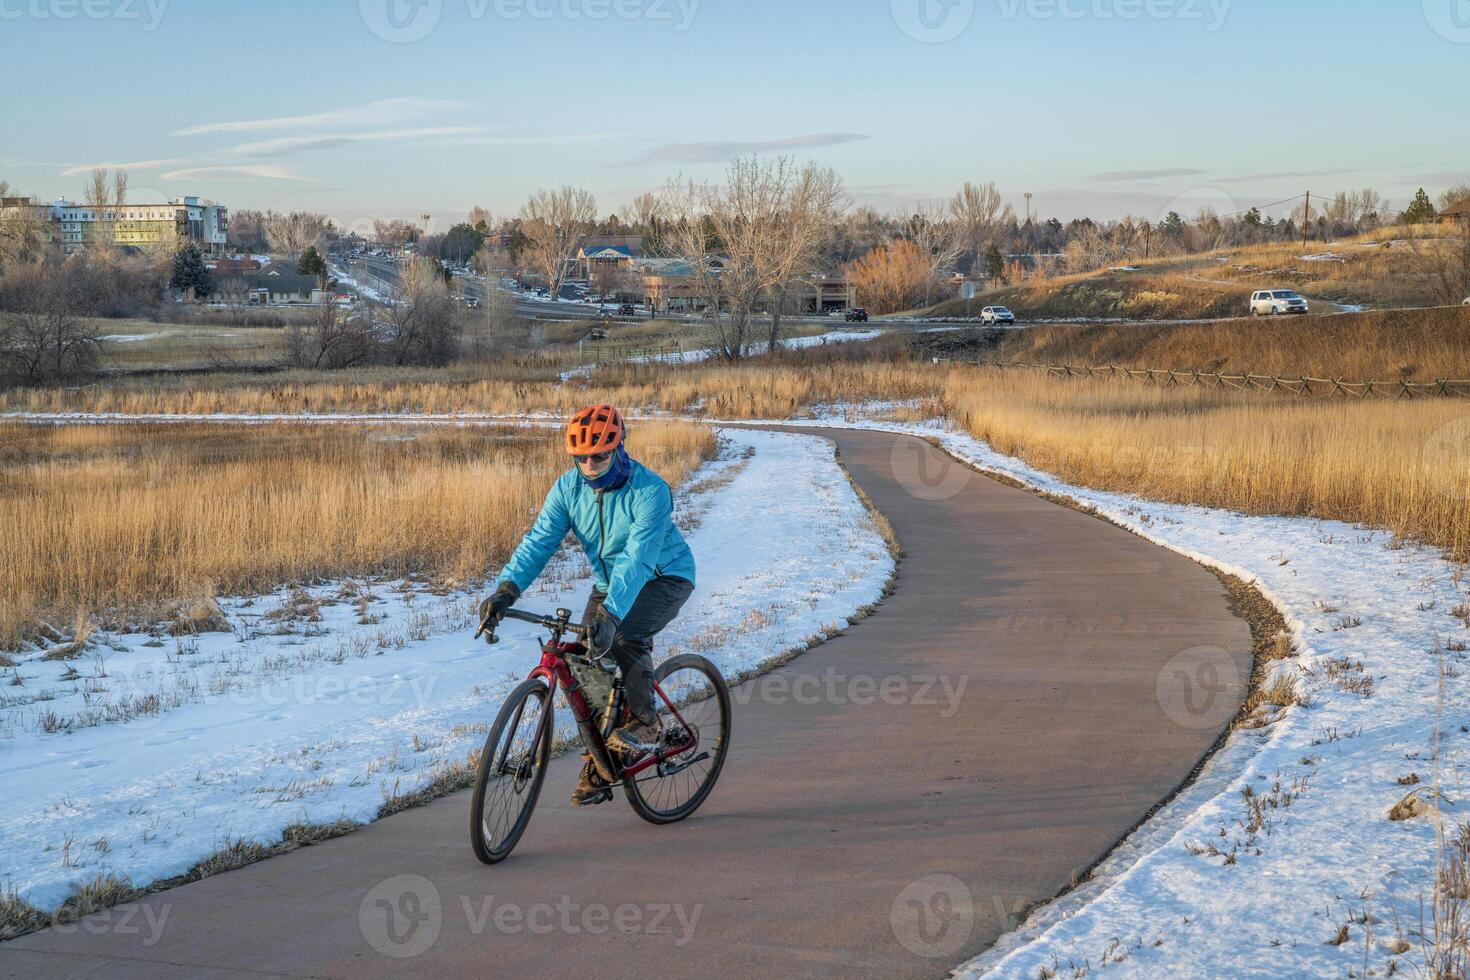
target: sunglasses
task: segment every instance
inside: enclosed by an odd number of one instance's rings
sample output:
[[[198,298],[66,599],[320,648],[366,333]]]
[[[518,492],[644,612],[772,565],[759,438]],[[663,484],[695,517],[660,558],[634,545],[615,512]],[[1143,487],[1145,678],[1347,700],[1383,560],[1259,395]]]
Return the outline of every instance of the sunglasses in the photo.
[[[578,464],[584,464],[599,465],[611,458],[615,451],[608,451],[601,453],[592,455],[580,456],[575,457]]]

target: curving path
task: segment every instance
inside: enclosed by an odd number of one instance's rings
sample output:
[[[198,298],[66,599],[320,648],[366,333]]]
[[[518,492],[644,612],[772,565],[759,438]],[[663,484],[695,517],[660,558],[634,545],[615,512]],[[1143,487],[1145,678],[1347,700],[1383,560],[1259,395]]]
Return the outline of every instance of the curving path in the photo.
[[[1109,850],[1154,804],[1171,793],[1214,742],[1244,691],[1201,692],[1178,679],[1205,657],[1248,677],[1252,647],[1247,625],[1228,611],[1224,588],[1210,572],[1106,523],[972,473],[917,439],[878,432],[811,430],[835,441],[852,476],[890,520],[906,551],[894,593],[871,618],[777,671],[737,689],[732,754],[713,796],[692,820],[662,829],[641,822],[622,800],[585,812],[566,804],[579,767],[574,755],[553,764],[536,816],[512,859],[490,870],[476,863],[468,847],[468,796],[464,792],[372,824],[356,833],[100,914],[63,934],[54,929],[0,945],[0,975],[34,977],[435,976],[935,976],[992,944],[1018,909],[1051,897]]]

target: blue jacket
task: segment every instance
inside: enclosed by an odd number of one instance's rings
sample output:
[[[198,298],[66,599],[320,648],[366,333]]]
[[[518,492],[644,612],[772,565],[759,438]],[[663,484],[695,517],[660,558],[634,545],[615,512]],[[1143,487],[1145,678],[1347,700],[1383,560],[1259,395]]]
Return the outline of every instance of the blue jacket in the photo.
[[[552,486],[539,515],[499,575],[496,585],[510,580],[523,592],[534,582],[570,530],[574,532],[589,560],[597,590],[607,596],[602,607],[620,619],[626,616],[644,585],[656,575],[678,577],[695,582],[694,556],[673,521],[673,496],[667,482],[635,460],[628,479],[620,488],[599,493],[590,488],[575,468],[562,475]]]

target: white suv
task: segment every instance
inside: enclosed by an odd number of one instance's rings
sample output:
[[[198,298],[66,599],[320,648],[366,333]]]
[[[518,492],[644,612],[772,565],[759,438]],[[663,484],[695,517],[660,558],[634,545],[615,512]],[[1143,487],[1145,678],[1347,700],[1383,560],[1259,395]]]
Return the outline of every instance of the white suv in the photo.
[[[1309,312],[1308,302],[1293,290],[1264,290],[1253,293],[1250,302],[1251,315],[1305,314]]]
[[[991,324],[1007,323],[1012,324],[1016,323],[1015,315],[1005,306],[988,306],[982,309],[980,316],[982,323]]]

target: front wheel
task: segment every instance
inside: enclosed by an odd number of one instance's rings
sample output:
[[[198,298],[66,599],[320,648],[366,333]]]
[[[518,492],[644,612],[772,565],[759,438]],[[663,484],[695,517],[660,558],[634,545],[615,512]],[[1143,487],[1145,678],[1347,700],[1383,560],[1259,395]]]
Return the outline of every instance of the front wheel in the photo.
[[[491,729],[479,761],[472,805],[471,824],[472,845],[478,860],[492,865],[508,857],[526,828],[540,791],[549,760],[553,731],[549,686],[540,678],[530,678],[517,687],[503,705]]]
[[[729,689],[719,670],[706,658],[696,655],[683,655],[669,659],[655,671],[659,708],[660,762],[624,780],[624,793],[640,817],[657,824],[673,823],[691,815],[706,800],[720,773],[729,748],[731,712]]]

